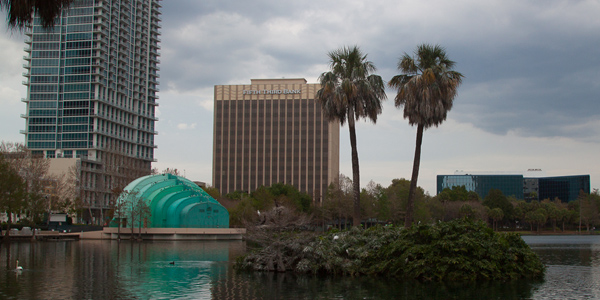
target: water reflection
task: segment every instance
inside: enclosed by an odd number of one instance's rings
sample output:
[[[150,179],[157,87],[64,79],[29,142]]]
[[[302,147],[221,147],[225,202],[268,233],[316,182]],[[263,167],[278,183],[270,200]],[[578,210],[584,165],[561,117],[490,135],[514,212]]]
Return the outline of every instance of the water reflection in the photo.
[[[232,271],[231,262],[245,251],[245,244],[240,241],[182,242],[135,242],[95,241],[63,242],[15,242],[0,246],[0,299],[234,299],[468,299],[600,299],[600,236],[559,237],[537,236],[524,238],[549,268],[544,282],[522,280],[511,282],[478,282],[458,284],[424,283],[409,281],[399,281],[382,277],[362,277],[358,278],[302,276],[288,273],[240,273]],[[21,273],[14,270],[17,258],[24,269]]]
[[[561,298],[580,299],[600,299],[600,236],[590,235],[577,235],[573,236],[524,236],[523,238],[540,257],[543,262],[548,266],[544,285],[535,291],[534,295],[535,299],[557,299]],[[563,297],[556,296],[561,294]]]
[[[305,276],[283,273],[245,273],[235,275],[238,281],[247,282],[248,290],[232,295],[215,294],[216,299],[531,299],[532,291],[540,284],[535,282],[519,281],[508,283],[481,282],[445,284],[441,283],[423,283],[412,281],[400,281],[388,278],[376,277],[361,277],[357,278],[343,277],[325,277]]]
[[[0,260],[6,265],[0,274],[0,299],[171,299],[175,297],[182,299],[210,299],[211,285],[228,272],[229,260],[244,251],[243,243],[239,241],[221,242],[164,242],[142,243],[99,241],[83,241],[79,242],[20,242],[1,246]],[[21,273],[13,271],[17,258],[24,269]]]

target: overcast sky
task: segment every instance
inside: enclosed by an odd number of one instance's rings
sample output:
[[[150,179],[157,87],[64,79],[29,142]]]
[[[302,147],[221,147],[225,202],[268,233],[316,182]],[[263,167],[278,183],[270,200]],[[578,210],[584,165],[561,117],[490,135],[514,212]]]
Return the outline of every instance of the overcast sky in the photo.
[[[452,174],[456,171],[518,173],[533,168],[542,170],[540,175],[549,176],[591,174],[591,188],[600,188],[600,17],[600,1],[536,0],[375,1],[325,0],[320,1],[246,0],[163,1],[160,85],[156,145],[157,169],[178,168],[188,179],[212,183],[213,85],[249,84],[251,79],[274,78],[304,78],[310,83],[317,83],[318,75],[328,70],[327,52],[348,45],[358,45],[378,69],[376,73],[387,81],[397,73],[397,59],[406,52],[410,54],[419,43],[441,44],[465,77],[448,118],[440,127],[425,130],[419,184],[433,196],[436,192],[436,174]],[[394,91],[388,89],[388,99],[376,124],[357,122],[357,134],[362,186],[371,180],[387,187],[395,177],[410,179],[416,131],[393,105]],[[19,130],[25,129],[25,121],[18,116],[25,113],[26,105],[20,101],[27,93],[22,83],[24,44],[22,35],[8,32],[3,21],[0,30],[0,140],[24,142]],[[345,125],[340,132],[340,172],[351,177],[350,151],[348,130]]]

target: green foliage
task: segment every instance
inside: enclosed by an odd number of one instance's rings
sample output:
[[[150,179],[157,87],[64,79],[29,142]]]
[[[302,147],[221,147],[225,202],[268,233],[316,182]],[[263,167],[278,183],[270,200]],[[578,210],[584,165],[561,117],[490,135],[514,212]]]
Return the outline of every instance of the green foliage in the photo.
[[[219,199],[220,197],[220,192],[217,188],[209,186],[206,186],[201,188],[214,199]]]
[[[308,212],[310,209],[311,202],[311,197],[307,194],[299,191],[295,186],[287,184],[280,183],[277,183],[268,188],[268,190],[271,194],[277,198],[281,198],[281,196],[285,196],[295,205],[297,209],[303,212]]]
[[[517,234],[510,233],[506,234],[496,233],[481,221],[474,221],[468,218],[433,224],[418,224],[405,229],[392,226],[377,226],[367,229],[353,228],[347,231],[333,231],[321,236],[316,237],[303,245],[297,245],[292,233],[285,242],[280,239],[241,258],[236,261],[236,268],[248,270],[272,270],[319,274],[366,275],[382,275],[416,279],[423,281],[513,280],[520,278],[543,278],[545,267],[537,256]],[[274,257],[273,250],[277,248],[277,260],[280,264],[265,261],[265,257]]]
[[[245,196],[246,198],[248,194],[247,192],[239,191],[233,191],[235,192],[228,193],[225,197],[232,200],[240,200],[244,198]]]
[[[312,200],[308,194],[300,192],[295,186],[281,183],[277,183],[269,187],[261,186],[253,192],[249,194],[245,192],[237,191],[227,194],[226,198],[233,201],[235,204],[228,208],[230,215],[230,226],[245,226],[259,221],[259,212],[267,212],[276,209],[284,208],[303,213],[310,213]]]
[[[504,215],[504,220],[512,220],[514,217],[514,207],[504,194],[498,189],[490,189],[488,194],[483,201],[483,205],[489,207],[490,209],[499,208],[501,209]]]
[[[0,211],[7,213],[8,220],[7,224],[9,228],[12,222],[12,214],[21,212],[26,209],[27,204],[26,200],[28,196],[26,189],[27,189],[26,183],[4,158],[2,154],[0,154]]]

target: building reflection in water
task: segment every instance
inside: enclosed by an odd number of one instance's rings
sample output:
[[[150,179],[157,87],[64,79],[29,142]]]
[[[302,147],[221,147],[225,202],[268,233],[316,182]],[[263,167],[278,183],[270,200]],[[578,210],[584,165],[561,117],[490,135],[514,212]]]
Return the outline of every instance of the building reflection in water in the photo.
[[[6,271],[0,274],[0,284],[8,288],[0,288],[0,299],[41,299],[58,298],[81,299],[103,299],[192,298],[214,298],[210,295],[223,289],[217,285],[228,285],[227,275],[231,267],[229,262],[245,251],[245,243],[240,241],[176,242],[151,242],[82,241],[78,242],[21,242],[2,245],[0,256]],[[23,273],[10,272],[14,269],[16,258],[24,268]]]

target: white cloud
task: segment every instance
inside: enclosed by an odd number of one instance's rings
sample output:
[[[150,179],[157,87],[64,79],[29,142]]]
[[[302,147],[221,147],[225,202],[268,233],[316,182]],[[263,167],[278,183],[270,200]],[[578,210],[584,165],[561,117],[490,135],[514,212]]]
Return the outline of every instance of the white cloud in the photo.
[[[195,129],[196,127],[196,123],[189,124],[183,123],[179,123],[177,126],[178,129],[183,130],[188,130]]]

